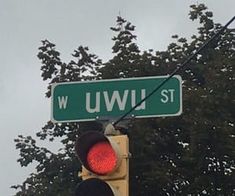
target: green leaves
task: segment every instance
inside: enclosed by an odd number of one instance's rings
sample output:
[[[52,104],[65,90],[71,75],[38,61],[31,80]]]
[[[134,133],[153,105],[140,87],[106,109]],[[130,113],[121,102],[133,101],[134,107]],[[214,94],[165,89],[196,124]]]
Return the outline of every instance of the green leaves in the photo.
[[[46,93],[46,97],[50,98],[51,94],[51,84],[56,83],[72,81],[78,81],[95,79],[97,75],[97,71],[102,62],[97,56],[93,54],[89,54],[89,50],[88,47],[79,46],[77,50],[74,50],[74,53],[71,55],[75,58],[68,63],[63,62],[60,58],[60,53],[55,49],[55,45],[47,40],[43,40],[42,43],[43,44],[39,49],[38,57],[42,64],[41,69],[42,73],[41,75],[44,80],[49,80],[48,90]]]
[[[150,195],[234,195],[235,179],[235,142],[234,138],[235,112],[235,93],[234,89],[235,79],[234,63],[235,59],[235,37],[233,29],[227,29],[220,39],[210,45],[195,58],[190,63],[187,68],[180,73],[183,79],[183,114],[178,117],[156,118],[132,120],[129,131],[131,152],[132,156],[130,160],[130,193],[135,196]],[[88,47],[79,46],[73,53],[71,61],[67,63],[60,60],[60,53],[55,49],[55,45],[47,40],[42,41],[42,45],[39,49],[38,57],[42,63],[42,79],[49,81],[46,96],[50,98],[50,83],[113,78],[121,78],[170,74],[181,63],[207,40],[213,33],[221,28],[221,24],[215,24],[212,19],[213,13],[203,4],[192,5],[189,15],[190,20],[199,20],[198,32],[189,39],[176,35],[172,36],[173,40],[165,51],[155,51],[151,49],[140,51],[134,34],[135,26],[121,17],[117,17],[116,26],[111,28],[114,34],[112,51],[114,56],[105,63],[94,54],[90,53]],[[56,152],[52,152],[44,147],[39,147],[34,137],[21,135],[15,140],[16,148],[20,151],[18,162],[25,167],[34,162],[36,166],[35,171],[20,185],[11,186],[18,191],[15,195],[54,196],[72,195],[76,185],[80,180],[76,174],[82,168],[75,156],[74,147],[75,140],[84,131],[97,129],[102,130],[101,126],[98,122],[69,123],[53,124],[50,120],[36,135],[39,140],[52,142],[60,140],[62,147]]]

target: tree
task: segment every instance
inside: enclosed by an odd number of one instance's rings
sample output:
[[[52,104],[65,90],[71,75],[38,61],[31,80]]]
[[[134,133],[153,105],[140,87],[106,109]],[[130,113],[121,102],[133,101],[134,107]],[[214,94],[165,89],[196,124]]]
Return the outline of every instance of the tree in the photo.
[[[235,95],[234,89],[235,72],[233,66],[235,59],[235,37],[233,29],[226,29],[225,33],[217,40],[211,44],[191,61],[189,66],[179,74],[183,77],[183,100],[184,110],[182,115],[177,117],[143,119],[133,120],[129,130],[132,157],[130,161],[130,173],[131,195],[138,196],[145,195],[235,195],[235,157],[234,122],[235,116],[234,105]],[[118,16],[116,26],[110,29],[116,34],[113,38],[114,44],[112,48],[113,58],[104,63],[95,55],[90,53],[87,47],[80,46],[73,54],[74,59],[67,63],[61,61],[59,52],[55,49],[55,45],[47,40],[43,41],[39,51],[38,56],[42,63],[42,79],[50,81],[46,93],[47,99],[51,95],[50,84],[55,82],[74,81],[79,81],[95,79],[120,78],[159,75],[169,74],[216,31],[222,26],[213,22],[213,15],[204,4],[191,5],[189,16],[192,21],[199,20],[198,34],[192,36],[190,40],[176,35],[172,36],[175,41],[169,45],[166,51],[156,51],[152,50],[140,51],[136,43],[135,26]],[[64,123],[54,124],[49,121],[36,136],[40,139],[52,141],[56,138],[60,138],[64,148],[59,150],[57,154],[50,151],[46,148],[36,146],[36,140],[31,137],[19,136],[16,140],[16,146],[20,151],[20,157],[17,161],[23,166],[27,166],[32,162],[37,161],[36,172],[31,174],[21,185],[12,186],[18,190],[17,195],[62,195],[72,195],[76,185],[80,180],[76,173],[82,169],[76,158],[74,151],[74,142],[81,133],[89,129],[103,130],[98,122],[74,123]]]
[[[187,158],[194,170],[189,177],[189,181],[190,183],[188,192],[192,194],[217,195],[233,195],[235,190],[231,187],[234,187],[234,156],[235,158],[234,149],[235,145],[233,136],[234,128],[234,112],[231,111],[232,102],[235,94],[231,90],[234,85],[235,73],[232,67],[234,60],[234,30],[227,29],[224,35],[222,35],[218,41],[209,46],[195,61],[194,70],[203,75],[203,85],[199,88],[194,89],[194,93],[201,99],[193,100],[192,98],[192,105],[200,105],[203,107],[196,107],[191,111],[192,115],[190,120],[192,125],[190,132],[190,147]],[[212,20],[212,13],[207,11],[206,7],[204,5],[192,6],[192,10],[190,13],[191,20],[198,19],[202,25],[202,27],[198,28],[199,36],[194,38],[195,42],[204,42],[213,31],[217,31],[222,26],[219,24],[214,24]]]
[[[23,166],[27,166],[33,162],[37,162],[36,172],[31,174],[23,183],[22,185],[13,186],[13,188],[20,189],[16,195],[28,195],[26,196],[34,195],[43,196],[48,195],[52,196],[55,195],[63,196],[72,195],[77,184],[80,180],[77,175],[79,170],[81,170],[81,166],[78,162],[74,152],[74,145],[76,138],[80,135],[83,130],[87,130],[87,127],[91,128],[94,126],[99,128],[99,124],[95,123],[71,123],[53,124],[50,120],[36,136],[41,140],[47,139],[52,142],[57,137],[62,138],[61,141],[65,148],[60,149],[57,154],[53,153],[46,148],[36,146],[36,140],[29,136],[25,137],[21,135],[15,140],[17,149],[20,149],[20,157],[17,161]],[[50,84],[53,83],[71,81],[79,81],[88,80],[96,78],[97,73],[97,69],[102,62],[96,55],[88,53],[89,49],[86,47],[80,46],[72,55],[75,59],[67,63],[62,62],[60,58],[60,53],[55,49],[55,45],[47,40],[44,40],[39,48],[38,58],[42,61],[42,68],[41,66],[43,80],[50,80],[46,94],[47,99],[51,96],[51,88]]]

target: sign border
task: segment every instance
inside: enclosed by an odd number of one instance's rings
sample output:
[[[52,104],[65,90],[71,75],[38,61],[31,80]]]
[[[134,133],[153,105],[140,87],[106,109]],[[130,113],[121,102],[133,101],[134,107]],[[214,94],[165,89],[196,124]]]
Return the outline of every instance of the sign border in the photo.
[[[78,122],[82,122],[99,120],[99,117],[86,119],[76,120],[67,120],[57,121],[55,118],[54,120],[53,111],[53,106],[54,88],[55,90],[56,86],[63,85],[77,84],[77,83],[81,84],[82,83],[94,83],[105,82],[114,81],[127,80],[125,81],[132,80],[141,80],[167,78],[170,76],[168,75],[161,75],[163,76],[158,76],[142,77],[124,78],[107,79],[99,80],[78,81],[69,82],[53,83],[51,85],[51,112],[50,116],[51,116],[50,120],[54,123],[63,123]],[[180,107],[178,112],[174,114],[167,114],[155,115],[151,115],[137,116],[133,115],[134,118],[146,118],[161,117],[178,116],[181,114],[182,114],[183,107],[182,106],[182,77],[179,75],[175,75],[171,78],[177,78],[180,84],[179,83],[180,90],[179,88],[180,103]],[[124,111],[123,114],[125,113]]]

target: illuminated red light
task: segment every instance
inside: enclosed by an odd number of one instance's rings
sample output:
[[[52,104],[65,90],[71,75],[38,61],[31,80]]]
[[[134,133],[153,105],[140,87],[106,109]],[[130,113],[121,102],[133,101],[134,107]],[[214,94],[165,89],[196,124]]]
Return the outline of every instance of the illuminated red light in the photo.
[[[104,175],[109,173],[113,171],[116,167],[118,159],[114,150],[110,144],[109,142],[105,141],[94,144],[92,147],[91,147],[87,155],[87,163],[89,167],[94,173]]]

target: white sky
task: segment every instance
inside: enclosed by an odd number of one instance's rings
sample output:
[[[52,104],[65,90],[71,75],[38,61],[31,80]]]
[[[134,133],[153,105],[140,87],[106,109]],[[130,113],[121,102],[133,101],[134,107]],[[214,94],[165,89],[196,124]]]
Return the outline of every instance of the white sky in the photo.
[[[187,0],[127,0],[98,0],[100,1],[89,0],[0,0],[0,129],[1,133],[0,142],[0,195],[6,196],[15,194],[9,187],[14,184],[21,184],[28,174],[34,168],[21,168],[15,160],[19,157],[13,141],[19,134],[36,136],[34,135],[50,119],[50,100],[46,99],[44,95],[47,85],[40,77],[40,62],[37,58],[38,47],[41,46],[40,40],[48,39],[57,45],[57,49],[61,52],[64,61],[70,60],[70,54],[80,45],[88,46],[91,52],[95,53],[102,59],[107,60],[111,55],[112,39],[113,35],[109,27],[115,25],[116,18],[119,14],[136,26],[137,42],[142,50],[150,49],[159,50],[165,49],[172,40],[170,35],[177,34],[189,37],[192,33],[196,32],[196,26],[188,19],[189,5],[204,2],[214,14],[215,21],[224,24],[235,15],[235,0],[203,0],[199,1]],[[235,23],[230,26],[235,28]]]

